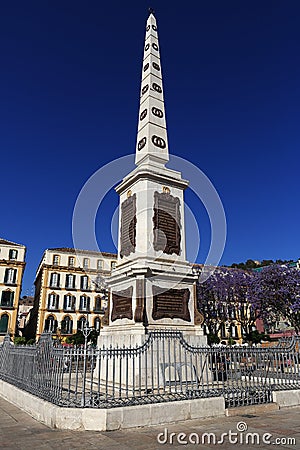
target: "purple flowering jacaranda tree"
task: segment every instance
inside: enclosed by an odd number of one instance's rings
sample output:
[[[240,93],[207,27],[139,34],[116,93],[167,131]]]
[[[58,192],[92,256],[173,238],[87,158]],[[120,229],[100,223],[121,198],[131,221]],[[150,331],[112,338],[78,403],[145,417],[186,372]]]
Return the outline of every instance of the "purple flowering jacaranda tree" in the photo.
[[[197,292],[198,308],[204,318],[204,322],[210,334],[218,335],[222,324],[227,324],[236,323],[240,324],[243,336],[248,334],[251,330],[259,316],[259,312],[252,307],[249,289],[253,273],[238,269],[226,268],[217,268],[209,278],[203,283],[197,283]]]
[[[255,309],[259,311],[265,325],[271,326],[279,320],[286,320],[294,328],[296,333],[300,334],[300,272],[297,268],[274,264],[265,268],[259,272],[252,278],[250,290],[252,303]]]

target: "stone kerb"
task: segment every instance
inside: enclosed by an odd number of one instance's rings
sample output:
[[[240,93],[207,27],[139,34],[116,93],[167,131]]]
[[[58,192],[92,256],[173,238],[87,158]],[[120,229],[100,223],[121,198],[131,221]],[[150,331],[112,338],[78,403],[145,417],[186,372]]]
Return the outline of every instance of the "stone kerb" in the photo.
[[[28,413],[37,420],[44,423],[52,428],[75,430],[100,431],[109,431],[128,428],[155,425],[163,425],[180,421],[192,419],[199,419],[209,417],[224,417],[226,412],[225,407],[225,401],[223,397],[219,397],[198,399],[133,406],[121,407],[108,409],[70,408],[59,407],[51,404],[1,380],[0,381],[0,395],[7,400]],[[273,401],[277,401],[280,408],[300,405],[300,390],[295,390],[291,391],[278,391],[273,393]]]
[[[280,408],[287,407],[299,406],[300,404],[300,390],[286,390],[282,391],[276,391],[272,392],[273,402],[278,404]]]
[[[154,425],[162,425],[185,420],[202,418],[207,417],[220,417],[225,416],[225,403],[224,398],[220,397],[169,402],[132,406],[112,408],[111,409],[67,408],[53,405],[1,380],[0,381],[0,395],[4,398],[29,414],[34,418],[52,428],[74,430],[101,431],[111,431],[121,429]]]

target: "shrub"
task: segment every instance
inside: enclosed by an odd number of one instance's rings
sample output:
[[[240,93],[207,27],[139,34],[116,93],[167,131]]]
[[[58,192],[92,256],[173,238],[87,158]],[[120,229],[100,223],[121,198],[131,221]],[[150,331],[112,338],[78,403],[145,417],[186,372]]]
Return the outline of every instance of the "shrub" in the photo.
[[[68,336],[66,339],[66,343],[76,345],[80,345],[84,344],[85,340],[84,341],[84,336],[82,332],[83,331],[78,331],[78,332],[72,335],[73,336]]]
[[[24,337],[15,337],[14,340],[14,345],[26,345],[26,338]]]
[[[231,337],[229,337],[228,341],[228,345],[231,346],[235,345],[236,343],[236,341]]]
[[[207,337],[208,345],[212,346],[210,345],[214,344],[218,344],[220,343],[220,339],[217,335],[213,334],[208,334]]]

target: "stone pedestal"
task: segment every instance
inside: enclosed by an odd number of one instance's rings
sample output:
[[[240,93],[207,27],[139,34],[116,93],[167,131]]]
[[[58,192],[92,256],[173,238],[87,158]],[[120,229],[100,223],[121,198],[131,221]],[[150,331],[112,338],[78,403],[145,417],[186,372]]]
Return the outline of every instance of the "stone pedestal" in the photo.
[[[144,336],[148,331],[163,330],[172,330],[182,332],[185,338],[189,339],[189,336],[193,336],[199,346],[205,344],[205,339],[201,325],[202,317],[199,313],[196,306],[196,275],[192,274],[192,265],[182,262],[171,263],[170,261],[160,262],[155,260],[141,258],[136,261],[130,261],[120,265],[116,268],[109,282],[110,290],[109,306],[104,320],[107,324],[101,331],[98,344],[101,346],[125,344],[123,342],[141,345],[142,340],[139,336]]]
[[[183,349],[178,340],[172,340],[167,344],[168,336],[165,342],[163,337],[154,342],[149,342],[149,332],[166,332],[166,337],[170,331],[182,333],[185,341],[192,347],[201,347],[206,346],[206,338],[201,327],[202,317],[198,312],[196,306],[196,299],[195,276],[192,272],[191,266],[185,263],[170,264],[170,262],[160,263],[149,260],[130,262],[118,267],[109,282],[110,286],[110,296],[109,307],[106,314],[107,325],[102,329],[98,341],[98,347],[118,350],[111,353],[108,364],[96,368],[95,374],[100,374],[101,382],[110,384],[116,389],[135,389],[140,392],[156,389],[164,389],[172,377],[176,377],[175,372],[179,370],[183,373],[188,374],[189,382],[196,382],[197,374],[202,368],[196,367],[190,362],[185,364],[181,361]],[[135,356],[126,358],[122,355],[121,349],[136,349]]]

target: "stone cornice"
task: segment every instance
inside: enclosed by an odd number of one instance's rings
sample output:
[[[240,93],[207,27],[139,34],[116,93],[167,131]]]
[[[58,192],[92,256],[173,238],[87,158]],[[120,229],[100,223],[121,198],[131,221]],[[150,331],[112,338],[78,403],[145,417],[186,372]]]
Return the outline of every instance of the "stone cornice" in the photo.
[[[26,263],[24,261],[12,260],[7,260],[3,259],[1,260],[0,261],[0,266],[21,266],[25,267]]]
[[[56,272],[64,272],[68,273],[77,272],[83,274],[92,274],[97,275],[101,274],[106,275],[110,275],[111,272],[108,268],[107,270],[103,269],[95,269],[87,268],[72,266],[64,266],[47,264],[43,264],[40,269],[40,270],[47,269]]]
[[[135,183],[140,180],[149,180],[157,182],[163,185],[167,184],[174,187],[184,190],[188,187],[189,183],[188,181],[183,179],[172,176],[168,172],[173,172],[166,169],[166,171],[158,172],[154,170],[144,168],[143,171],[140,167],[139,170],[132,172],[132,174],[124,179],[115,189],[118,194],[120,194],[130,187]]]

